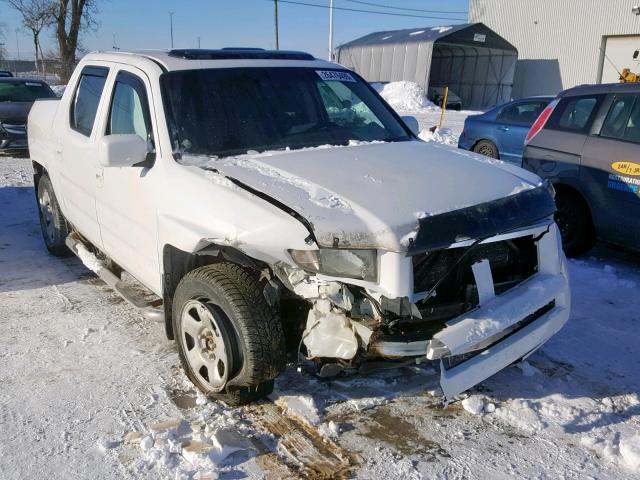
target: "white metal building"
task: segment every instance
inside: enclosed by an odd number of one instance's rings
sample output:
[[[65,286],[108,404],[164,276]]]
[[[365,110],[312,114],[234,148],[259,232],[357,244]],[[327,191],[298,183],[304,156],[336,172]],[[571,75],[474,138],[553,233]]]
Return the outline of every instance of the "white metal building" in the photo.
[[[424,88],[447,86],[460,97],[464,108],[484,108],[508,101],[511,97],[513,80],[518,52],[511,44],[481,23],[375,32],[337,47],[335,56],[338,62],[354,70],[369,82],[382,82],[404,80],[416,82]]]
[[[640,5],[640,0],[469,0],[469,21],[483,23],[503,37],[517,48],[519,55],[513,89],[513,98],[534,95],[555,94],[562,90],[579,84],[614,82],[618,80],[617,70],[627,67],[639,72],[640,65],[632,59],[633,51],[640,48],[640,16],[633,7]]]

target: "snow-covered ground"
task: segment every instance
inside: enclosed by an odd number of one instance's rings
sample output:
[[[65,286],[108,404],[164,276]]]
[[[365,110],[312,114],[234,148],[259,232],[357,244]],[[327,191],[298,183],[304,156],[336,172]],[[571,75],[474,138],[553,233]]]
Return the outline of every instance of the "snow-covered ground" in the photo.
[[[74,258],[58,259],[48,255],[40,237],[29,160],[0,157],[0,360],[0,479],[138,478],[332,478],[343,476],[395,479],[448,478],[637,478],[640,474],[640,296],[640,258],[601,245],[587,258],[570,261],[573,304],[572,318],[562,331],[525,363],[504,370],[445,408],[436,393],[438,376],[434,368],[425,364],[324,382],[288,367],[270,400],[248,407],[233,409],[199,396],[181,372],[175,346],[164,337],[163,326],[143,318]],[[424,132],[439,121],[439,109],[427,103],[411,104],[417,97],[395,92],[401,111],[416,115]],[[454,144],[468,112],[447,112],[440,140]]]

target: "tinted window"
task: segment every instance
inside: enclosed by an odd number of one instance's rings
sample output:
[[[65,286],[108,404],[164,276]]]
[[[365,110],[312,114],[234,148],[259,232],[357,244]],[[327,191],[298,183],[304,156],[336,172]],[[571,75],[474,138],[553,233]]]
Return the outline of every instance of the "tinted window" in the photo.
[[[640,143],[640,98],[636,98],[635,104],[631,113],[628,120],[625,132],[623,138],[626,140],[637,143]]]
[[[350,73],[330,70],[320,71],[308,68],[284,68],[224,68],[204,70],[176,71],[163,74],[161,82],[172,140],[176,149],[186,153],[223,156],[242,154],[252,150],[258,151],[311,147],[329,144],[345,145],[352,141],[400,141],[412,138],[392,112],[377,96],[368,85]]]
[[[84,69],[80,77],[74,100],[72,105],[70,123],[72,128],[89,137],[91,133],[108,71],[106,68],[90,67]]]
[[[146,140],[151,139],[150,117],[148,110],[148,104],[144,84],[137,78],[131,74],[120,73],[116,79],[111,103],[110,110],[107,134],[135,134]]]
[[[500,122],[522,124],[530,127],[547,105],[549,102],[537,101],[535,102],[521,103],[509,106],[503,109],[497,118]]]
[[[602,127],[600,135],[606,137],[622,139],[628,126],[630,114],[637,96],[635,95],[622,95],[616,97],[612,103]]]
[[[22,82],[18,81],[12,81],[8,82],[0,82],[0,102],[32,102],[41,98],[53,98],[56,96],[53,92],[47,85],[40,82],[32,81],[26,81]]]
[[[590,126],[596,111],[596,107],[599,103],[601,96],[595,95],[594,96],[576,97],[569,97],[562,99],[554,111],[549,122],[549,128],[579,132],[586,132]]]

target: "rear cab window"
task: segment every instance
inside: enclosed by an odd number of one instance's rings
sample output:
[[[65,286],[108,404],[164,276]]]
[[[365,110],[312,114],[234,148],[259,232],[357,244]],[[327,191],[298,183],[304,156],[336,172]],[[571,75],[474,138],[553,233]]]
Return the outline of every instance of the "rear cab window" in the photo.
[[[566,97],[562,98],[557,106],[554,110],[545,128],[576,133],[588,133],[600,106],[605,96],[601,94],[594,94],[584,96]]]
[[[640,94],[629,93],[615,96],[605,118],[600,134],[601,137],[627,141],[636,143],[640,143]]]
[[[98,67],[90,66],[84,68],[81,73],[78,82],[70,110],[70,125],[72,129],[87,137],[91,135],[99,104],[106,81],[109,70],[107,67]]]

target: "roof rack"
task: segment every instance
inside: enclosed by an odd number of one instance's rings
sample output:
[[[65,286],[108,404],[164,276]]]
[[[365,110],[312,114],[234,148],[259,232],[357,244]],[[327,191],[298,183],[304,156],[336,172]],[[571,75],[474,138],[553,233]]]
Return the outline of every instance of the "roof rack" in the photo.
[[[316,60],[313,56],[305,52],[293,51],[271,50],[267,50],[252,48],[224,48],[222,49],[174,49],[169,52],[169,56],[179,58],[190,60],[218,60],[241,59],[263,59],[286,60]]]

